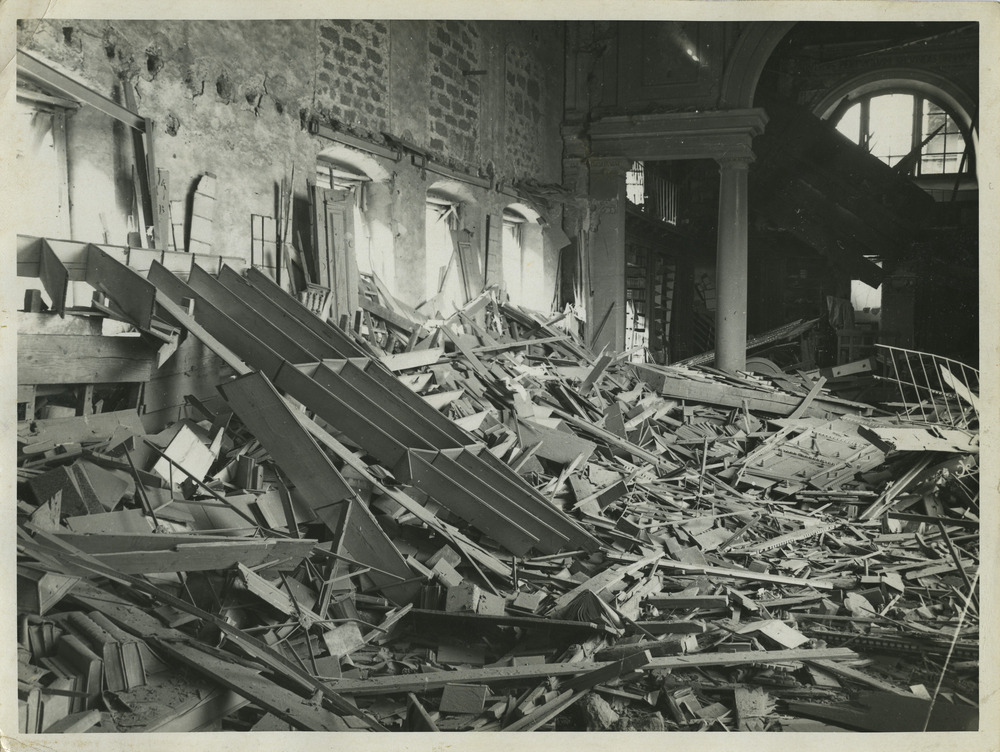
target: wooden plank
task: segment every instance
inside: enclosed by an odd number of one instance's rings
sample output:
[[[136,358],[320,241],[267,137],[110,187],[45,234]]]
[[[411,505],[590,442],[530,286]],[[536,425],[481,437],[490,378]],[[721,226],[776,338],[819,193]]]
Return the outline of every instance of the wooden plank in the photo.
[[[818,589],[831,590],[835,588],[835,582],[828,580],[810,579],[770,574],[730,568],[691,564],[670,560],[663,560],[660,565],[665,568],[671,568],[689,572],[703,573],[712,576],[719,576],[756,581],[816,588]]]
[[[820,376],[800,404],[788,416],[788,420],[795,420],[803,416],[819,394],[826,382],[826,377]]]
[[[445,685],[439,707],[439,712],[450,713],[456,713],[477,714],[483,711],[489,690],[485,685],[450,683]]]
[[[246,291],[240,295],[254,306],[265,305],[263,301],[267,301],[272,305],[266,310],[271,311],[276,307],[308,329],[319,335],[335,347],[341,358],[362,357],[369,358],[369,353],[337,326],[332,325],[321,319],[278,285],[259,269],[251,268],[246,271],[245,281],[257,292],[251,299],[251,291]],[[228,286],[232,275],[226,275],[224,270],[220,274],[220,280]]]
[[[88,105],[124,124],[130,128],[140,131],[145,130],[145,121],[133,111],[98,93],[89,87],[58,71],[26,51],[17,49],[17,68],[18,74],[41,83],[48,89],[54,90],[71,99]]]
[[[143,382],[150,380],[156,348],[137,337],[120,337],[17,334],[17,376],[19,384],[83,384]]]
[[[195,301],[193,318],[201,330],[211,335],[208,339],[197,336],[239,372],[247,370],[240,360],[272,376],[283,361],[281,357],[244,327],[222,312],[160,264],[154,263],[149,272],[149,279],[157,288],[157,303],[161,304],[161,297],[165,297],[181,307],[186,299]],[[175,315],[177,308],[169,311],[180,324],[182,318]],[[209,343],[213,340],[222,345],[221,349]]]
[[[343,348],[338,340],[330,335],[329,328],[320,318],[308,311],[304,312],[310,317],[304,321],[297,317],[253,286],[238,272],[229,265],[224,265],[219,272],[217,282],[246,306],[263,318],[306,351],[319,358],[342,358]],[[288,304],[295,304],[302,308],[300,303],[279,289]],[[260,274],[259,270],[254,270],[255,274]]]
[[[39,266],[39,276],[52,303],[52,311],[61,317],[65,317],[65,308],[69,279],[69,272],[55,253],[48,241],[42,238]]]
[[[438,690],[452,682],[494,685],[531,683],[549,677],[561,677],[577,675],[614,665],[620,662],[584,662],[575,663],[531,664],[507,667],[491,667],[398,676],[374,677],[365,680],[337,679],[331,682],[336,692],[345,695],[364,696],[412,692],[416,693]],[[649,670],[682,670],[688,668],[749,665],[757,663],[781,663],[791,661],[811,661],[819,659],[844,660],[856,658],[858,654],[847,648],[826,648],[723,653],[708,653],[678,656],[653,657],[644,667]]]
[[[382,530],[366,506],[361,503],[327,456],[302,425],[268,380],[261,373],[251,373],[219,386],[219,390],[243,423],[268,451],[284,474],[289,477],[317,515],[335,534],[341,526],[347,509],[346,503],[351,505],[353,524],[349,528],[343,544],[352,558],[373,568],[369,575],[387,596],[398,602],[406,602],[414,597],[420,586],[416,583],[398,584],[412,577],[412,573],[402,556]]]
[[[210,172],[206,172],[200,178],[193,198],[189,236],[189,248],[192,252],[207,253],[212,249],[216,196],[216,176]]]
[[[659,609],[712,609],[724,608],[728,606],[728,597],[724,595],[661,595],[649,596],[644,602]]]
[[[91,443],[106,441],[116,434],[141,436],[145,434],[145,430],[136,410],[132,409],[75,417],[19,421],[17,428],[18,441],[28,444]]]
[[[424,367],[436,364],[444,355],[443,348],[429,348],[425,350],[418,350],[389,355],[381,356],[380,360],[390,371],[397,372],[414,368]]]
[[[147,330],[151,328],[156,294],[154,285],[132,269],[97,246],[90,246],[88,251],[86,281],[97,290],[107,295],[141,329]]]
[[[153,226],[155,246],[162,250],[168,250],[170,246],[170,239],[172,235],[172,228],[170,216],[170,193],[169,172],[155,167],[155,151],[153,147],[152,129],[149,135],[148,151],[149,171],[154,178],[155,189],[153,206],[154,214]]]
[[[590,458],[596,448],[593,442],[581,438],[574,433],[548,428],[536,422],[522,419],[519,423],[519,431],[522,444],[526,445],[541,444],[536,453],[541,458],[564,464],[571,463],[581,456],[584,462]]]
[[[480,266],[479,255],[470,242],[455,240],[455,250],[459,263],[465,297],[463,303],[473,299],[483,289],[483,276]]]
[[[921,451],[936,451],[952,453],[979,453],[979,440],[978,433],[935,426],[931,429],[918,426],[892,426],[858,425],[858,434],[872,443],[883,452]]]
[[[748,409],[784,416],[791,415],[803,401],[801,397],[778,391],[768,391],[753,389],[719,381],[687,378],[659,367],[642,364],[632,364],[640,378],[659,394],[675,399],[688,400],[699,403],[741,408],[746,401]],[[825,417],[831,414],[841,414],[858,412],[849,403],[835,402],[816,398],[806,407],[805,416]]]
[[[282,330],[273,322],[235,295],[217,280],[202,269],[196,267],[192,270],[187,282],[188,286],[216,309],[252,333],[254,337],[283,358],[294,363],[307,363],[327,357],[335,357],[336,353],[325,343],[314,341],[318,346],[318,352],[309,352],[304,345]]]
[[[162,292],[157,291],[156,302],[158,306],[200,341],[237,373],[241,374],[250,372],[250,368],[233,352],[201,325],[178,304],[174,302]]]
[[[459,611],[443,611],[413,608],[409,612],[409,618],[432,629],[449,628],[460,630],[465,633],[481,630],[489,631],[498,626],[516,627],[523,630],[532,630],[547,631],[555,634],[580,635],[585,632],[612,632],[606,624],[599,623],[556,619],[548,617],[535,617],[485,614]]]

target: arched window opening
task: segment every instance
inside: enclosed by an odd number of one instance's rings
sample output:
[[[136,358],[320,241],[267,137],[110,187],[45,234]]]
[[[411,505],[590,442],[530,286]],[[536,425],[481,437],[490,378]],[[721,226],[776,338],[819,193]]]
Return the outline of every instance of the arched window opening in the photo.
[[[440,314],[446,317],[463,306],[466,301],[458,243],[463,202],[459,196],[432,187],[426,195],[425,240],[426,257],[425,300],[423,310],[430,315]]]
[[[955,175],[973,173],[972,149],[968,147],[966,134],[954,114],[933,100],[922,95],[904,91],[887,91],[868,95],[859,99],[845,100],[830,118],[838,131],[854,142],[867,148],[872,155],[903,173],[918,177],[936,175]]]
[[[383,258],[373,259],[373,252],[377,252],[371,241],[368,219],[366,213],[371,182],[371,178],[353,166],[334,159],[320,157],[317,161],[315,178],[317,189],[331,192],[335,195],[341,195],[348,202],[353,221],[349,223],[353,228],[354,249],[358,271],[363,274],[375,272],[381,278],[386,278]]]
[[[541,227],[538,223],[539,214],[524,204],[512,204],[503,209],[502,222],[503,230],[501,243],[503,278],[508,295],[512,303],[547,313],[552,308],[552,296],[547,292],[544,263],[544,244]]]

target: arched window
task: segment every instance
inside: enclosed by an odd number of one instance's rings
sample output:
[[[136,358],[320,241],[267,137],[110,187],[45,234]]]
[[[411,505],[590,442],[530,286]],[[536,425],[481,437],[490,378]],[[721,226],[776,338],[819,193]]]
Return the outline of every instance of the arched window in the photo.
[[[544,257],[544,242],[538,213],[525,204],[515,203],[504,208],[502,216],[503,231],[501,243],[503,278],[511,302],[548,313],[552,305],[551,292],[546,285]]]
[[[967,146],[967,134],[955,114],[939,103],[921,93],[902,90],[877,91],[859,98],[845,98],[829,119],[843,135],[866,148],[880,160],[906,174],[917,176],[968,173],[973,173],[973,150]]]
[[[463,306],[472,296],[474,270],[465,266],[470,260],[469,233],[465,228],[468,214],[477,201],[467,186],[451,180],[439,180],[427,188],[425,210],[425,264],[424,301],[418,310],[432,316],[439,314],[446,317]]]

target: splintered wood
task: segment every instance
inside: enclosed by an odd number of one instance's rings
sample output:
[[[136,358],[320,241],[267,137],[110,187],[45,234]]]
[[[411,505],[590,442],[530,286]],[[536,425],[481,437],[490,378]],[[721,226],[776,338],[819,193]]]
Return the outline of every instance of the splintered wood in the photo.
[[[613,353],[592,354],[576,337],[572,315],[546,317],[504,302],[463,266],[468,303],[449,318],[429,319],[392,298],[377,277],[365,276],[356,312],[301,304],[256,270],[177,278],[161,267],[150,271],[152,317],[175,325],[233,366],[239,378],[219,380],[218,394],[189,399],[190,409],[165,431],[148,435],[134,408],[18,424],[18,688],[21,732],[214,730],[515,731],[567,730],[678,731],[912,730],[916,716],[932,730],[974,727],[978,714],[979,558],[978,430],[897,416],[885,400],[862,403],[840,398],[819,374],[727,374],[707,368],[629,364]],[[107,282],[108,312],[136,293]],[[195,201],[213,197],[206,175]]]

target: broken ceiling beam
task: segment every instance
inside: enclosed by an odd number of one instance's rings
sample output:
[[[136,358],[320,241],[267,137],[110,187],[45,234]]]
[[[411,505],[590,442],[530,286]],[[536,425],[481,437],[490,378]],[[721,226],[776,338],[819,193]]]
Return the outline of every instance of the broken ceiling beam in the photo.
[[[409,611],[408,618],[418,625],[425,625],[434,629],[447,628],[463,630],[469,633],[491,629],[498,626],[513,627],[525,630],[548,632],[554,635],[576,636],[581,640],[588,631],[609,634],[615,633],[606,624],[590,622],[554,619],[547,617],[534,617],[486,614],[467,612],[420,609],[413,608]]]
[[[22,49],[17,49],[17,66],[18,74],[38,83],[44,88],[66,96],[75,101],[86,104],[139,132],[145,132],[146,121],[136,113],[100,94],[88,86],[59,71]]]
[[[335,691],[343,695],[366,696],[374,695],[416,693],[439,690],[449,683],[474,683],[500,686],[535,682],[550,677],[572,676],[614,665],[621,662],[565,662],[546,664],[526,664],[508,667],[488,667],[395,676],[373,677],[365,680],[353,679],[340,679],[332,682]],[[717,666],[734,666],[820,659],[849,660],[857,657],[857,653],[847,648],[824,648],[723,653],[710,653],[652,658],[646,666],[650,671],[656,669],[677,671],[687,668],[695,669]]]
[[[309,539],[250,538],[241,539],[225,536],[152,534],[92,534],[58,533],[57,538],[91,555],[103,564],[125,574],[140,574],[166,572],[199,571],[226,569],[239,563],[253,567],[272,562],[278,569],[291,570],[311,553],[317,541]]]

